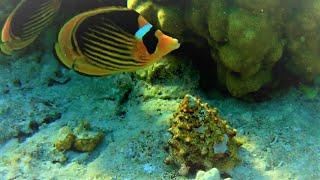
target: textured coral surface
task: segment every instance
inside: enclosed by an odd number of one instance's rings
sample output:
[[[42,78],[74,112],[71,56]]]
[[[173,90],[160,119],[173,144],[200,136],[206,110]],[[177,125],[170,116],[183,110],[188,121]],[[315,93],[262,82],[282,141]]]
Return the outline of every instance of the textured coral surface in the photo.
[[[238,155],[239,148],[242,144],[241,140],[236,137],[237,131],[230,127],[227,122],[219,117],[217,108],[212,108],[206,103],[201,104],[201,100],[189,95],[186,95],[179,106],[178,110],[174,115],[170,122],[170,131],[173,137],[168,141],[170,148],[170,155],[165,159],[165,163],[170,164],[174,163],[180,166],[182,172],[182,169],[189,169],[189,171],[194,173],[198,170],[208,170],[214,167],[218,167],[219,169],[226,170],[231,168],[240,162],[240,159]]]

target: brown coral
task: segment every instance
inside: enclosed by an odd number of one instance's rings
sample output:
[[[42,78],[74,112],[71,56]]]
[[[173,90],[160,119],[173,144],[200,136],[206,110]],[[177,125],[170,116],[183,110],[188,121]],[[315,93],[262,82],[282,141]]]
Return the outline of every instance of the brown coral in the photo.
[[[221,119],[218,115],[218,108],[212,108],[206,103],[201,103],[201,100],[189,95],[186,95],[180,105],[179,108],[171,120],[171,126],[169,129],[173,137],[168,141],[170,155],[163,161],[167,164],[175,164],[180,166],[185,169],[189,169],[190,173],[200,169],[207,170],[216,167],[223,170],[232,168],[235,165],[240,162],[240,158],[238,156],[238,151],[242,143],[236,136],[237,133],[235,129],[231,128],[228,124],[226,120]]]

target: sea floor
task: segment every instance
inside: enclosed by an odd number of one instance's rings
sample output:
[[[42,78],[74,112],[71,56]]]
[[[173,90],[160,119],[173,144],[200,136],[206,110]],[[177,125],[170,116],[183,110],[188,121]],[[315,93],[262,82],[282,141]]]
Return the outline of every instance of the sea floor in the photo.
[[[313,99],[306,98],[301,91],[294,87],[274,93],[268,101],[257,103],[244,102],[227,96],[216,95],[209,98],[201,92],[197,85],[189,83],[198,81],[190,79],[186,84],[186,76],[181,76],[170,82],[165,79],[156,83],[137,78],[133,73],[122,74],[105,77],[90,77],[75,73],[59,64],[52,54],[39,51],[31,52],[26,55],[0,56],[0,179],[193,179],[194,175],[183,177],[177,173],[178,167],[167,166],[162,162],[168,154],[165,147],[170,136],[167,130],[169,126],[169,121],[182,99],[184,94],[189,94],[202,98],[202,102],[207,102],[213,107],[217,107],[222,118],[227,119],[231,126],[237,129],[244,142],[240,152],[243,162],[230,171],[223,173],[233,179],[320,179],[320,100],[319,96]],[[64,126],[75,127],[85,120],[89,123],[92,130],[105,132],[103,140],[93,152],[58,151],[54,146],[59,129]]]

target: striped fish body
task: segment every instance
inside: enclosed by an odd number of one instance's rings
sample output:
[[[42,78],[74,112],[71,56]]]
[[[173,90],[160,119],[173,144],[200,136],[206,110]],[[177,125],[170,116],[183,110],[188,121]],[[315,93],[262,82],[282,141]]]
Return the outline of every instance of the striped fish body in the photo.
[[[63,26],[59,33],[58,40],[55,46],[56,53],[59,58],[67,67],[88,75],[107,75],[138,70],[149,65],[168,53],[173,50],[178,48],[179,44],[177,40],[163,34],[161,31],[154,28],[141,16],[136,11],[121,7],[104,7],[85,12],[78,15],[73,18]]]
[[[61,0],[22,0],[13,11],[9,16],[6,21],[2,30],[2,34],[1,38],[2,42],[1,47],[2,52],[6,54],[11,54],[13,50],[17,50],[22,49],[26,47],[32,43],[46,26],[51,22],[54,16],[59,9],[60,8]]]

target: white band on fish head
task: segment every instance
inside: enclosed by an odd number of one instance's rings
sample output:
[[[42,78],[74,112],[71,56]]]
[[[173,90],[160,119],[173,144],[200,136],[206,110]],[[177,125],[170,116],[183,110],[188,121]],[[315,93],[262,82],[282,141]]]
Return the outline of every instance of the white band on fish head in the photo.
[[[152,27],[152,25],[151,24],[147,24],[145,25],[138,30],[135,34],[135,35],[138,39],[142,40],[143,36],[147,33],[149,32]]]

